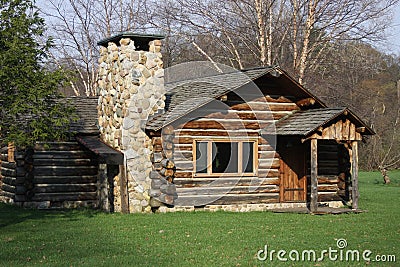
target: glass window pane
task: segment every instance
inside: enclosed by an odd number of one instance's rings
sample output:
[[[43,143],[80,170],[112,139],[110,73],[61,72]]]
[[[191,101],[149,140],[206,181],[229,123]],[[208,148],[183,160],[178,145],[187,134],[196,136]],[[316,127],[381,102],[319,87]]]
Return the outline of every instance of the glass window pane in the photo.
[[[253,151],[254,147],[253,142],[243,142],[242,153],[243,151],[242,158],[242,164],[243,170],[242,168],[243,173],[252,173],[253,171],[253,157],[254,153]]]
[[[207,173],[207,142],[196,142],[196,172],[199,173]]]
[[[213,158],[212,163],[212,173],[238,173],[238,142],[229,143],[231,142],[212,142],[212,154]]]

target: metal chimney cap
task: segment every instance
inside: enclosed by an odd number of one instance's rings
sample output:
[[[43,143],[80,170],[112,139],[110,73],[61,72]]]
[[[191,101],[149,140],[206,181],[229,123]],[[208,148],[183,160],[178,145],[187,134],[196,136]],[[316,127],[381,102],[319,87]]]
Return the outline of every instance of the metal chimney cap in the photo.
[[[149,42],[155,40],[160,40],[165,38],[165,36],[164,35],[156,34],[145,34],[129,32],[124,32],[117,34],[107,38],[101,40],[96,44],[102,46],[107,47],[108,43],[111,42],[116,43],[114,44],[119,45],[119,41],[124,38],[129,38],[134,41],[134,44],[138,51],[139,50],[148,50],[149,48]]]

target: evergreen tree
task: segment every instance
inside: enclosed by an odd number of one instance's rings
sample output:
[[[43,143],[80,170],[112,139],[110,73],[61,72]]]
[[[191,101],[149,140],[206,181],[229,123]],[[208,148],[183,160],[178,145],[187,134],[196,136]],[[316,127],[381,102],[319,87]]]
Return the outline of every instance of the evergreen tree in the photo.
[[[58,140],[65,137],[73,110],[65,102],[58,90],[63,83],[65,78],[61,70],[50,70],[46,64],[48,50],[51,46],[51,39],[44,39],[45,21],[40,16],[33,0],[0,0],[0,131],[0,144],[14,142],[18,145],[29,145],[38,140]],[[42,45],[39,40],[48,40]]]

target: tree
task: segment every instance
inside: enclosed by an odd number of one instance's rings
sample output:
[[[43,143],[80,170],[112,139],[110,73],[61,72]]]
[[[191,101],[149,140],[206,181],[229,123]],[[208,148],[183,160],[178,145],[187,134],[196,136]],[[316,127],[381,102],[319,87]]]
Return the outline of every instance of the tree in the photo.
[[[277,64],[290,71],[302,84],[307,76],[312,76],[312,72],[325,61],[333,42],[355,40],[373,41],[382,38],[382,32],[390,26],[390,10],[399,0],[260,0],[259,0],[172,0],[163,2],[162,7],[170,6],[163,14],[176,25],[185,24],[184,34],[191,37],[207,35],[212,41],[211,45],[201,47],[203,52],[208,55],[212,55],[214,51],[222,51],[220,58],[212,58],[215,62],[230,63],[235,67],[241,68],[253,66]],[[158,27],[163,28],[165,24],[154,22]]]
[[[1,64],[0,73],[0,101],[1,105],[0,116],[0,143],[14,142],[20,146],[32,144],[38,140],[53,140],[65,137],[72,111],[62,100],[58,90],[65,78],[61,69],[52,70],[47,69],[47,53],[52,44],[50,38],[42,46],[38,40],[43,38],[45,27],[44,20],[39,16],[32,0],[0,0],[0,60]]]
[[[96,95],[95,89],[98,54],[99,56],[97,42],[114,34],[125,31],[136,31],[143,30],[146,18],[146,0],[105,0],[101,1],[93,0],[50,0],[46,1],[40,1],[41,12],[48,18],[49,32],[55,39],[56,46],[50,50],[54,64],[69,70],[69,78],[68,83],[74,95],[82,95],[91,96]]]

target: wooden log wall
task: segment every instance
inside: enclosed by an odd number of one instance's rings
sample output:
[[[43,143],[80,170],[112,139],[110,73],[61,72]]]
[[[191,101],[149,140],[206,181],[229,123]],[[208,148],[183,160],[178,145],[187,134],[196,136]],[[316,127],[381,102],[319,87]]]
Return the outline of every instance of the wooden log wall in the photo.
[[[318,140],[318,201],[340,201],[348,198],[348,183],[350,167],[350,159],[347,150],[343,144],[340,144],[335,141]]]
[[[17,152],[14,148],[6,147],[1,148],[0,157],[1,165],[0,169],[1,187],[0,193],[1,199],[4,202],[18,203],[26,200],[26,195],[25,197],[26,190],[30,185],[25,178],[26,174],[25,168],[30,168],[31,166],[25,160],[25,153]]]
[[[98,161],[91,152],[85,149],[76,142],[58,142],[54,143],[40,143],[36,144],[33,156],[33,168],[32,172],[33,178],[33,188],[27,192],[30,201],[48,201],[50,207],[82,206],[97,206],[97,202],[98,194],[97,190],[98,186]]]
[[[1,189],[2,201],[13,202],[21,206],[47,208],[63,208],[84,206],[87,207],[97,207],[98,201],[98,163],[96,158],[89,152],[76,142],[52,142],[50,143],[37,143],[33,149],[29,149],[23,152],[15,151],[14,162],[9,162],[9,156],[6,148],[1,149],[0,157],[1,161]]]
[[[267,96],[252,98],[248,95],[240,97],[252,100],[245,102],[230,92],[225,103],[229,108],[225,110],[215,110],[207,116],[187,122],[176,127],[174,140],[175,148],[174,156],[176,168],[175,179],[174,181],[177,187],[178,199],[177,203],[193,204],[198,203],[206,203],[209,198],[213,204],[240,204],[263,203],[274,203],[279,202],[279,186],[280,182],[279,173],[279,156],[269,142],[257,134],[259,130],[270,125],[272,120],[277,120],[300,109],[293,101],[281,96]],[[214,138],[216,137],[239,137],[256,139],[258,143],[257,176],[250,176],[238,177],[233,175],[228,177],[194,177],[193,154],[193,140],[200,138]]]

